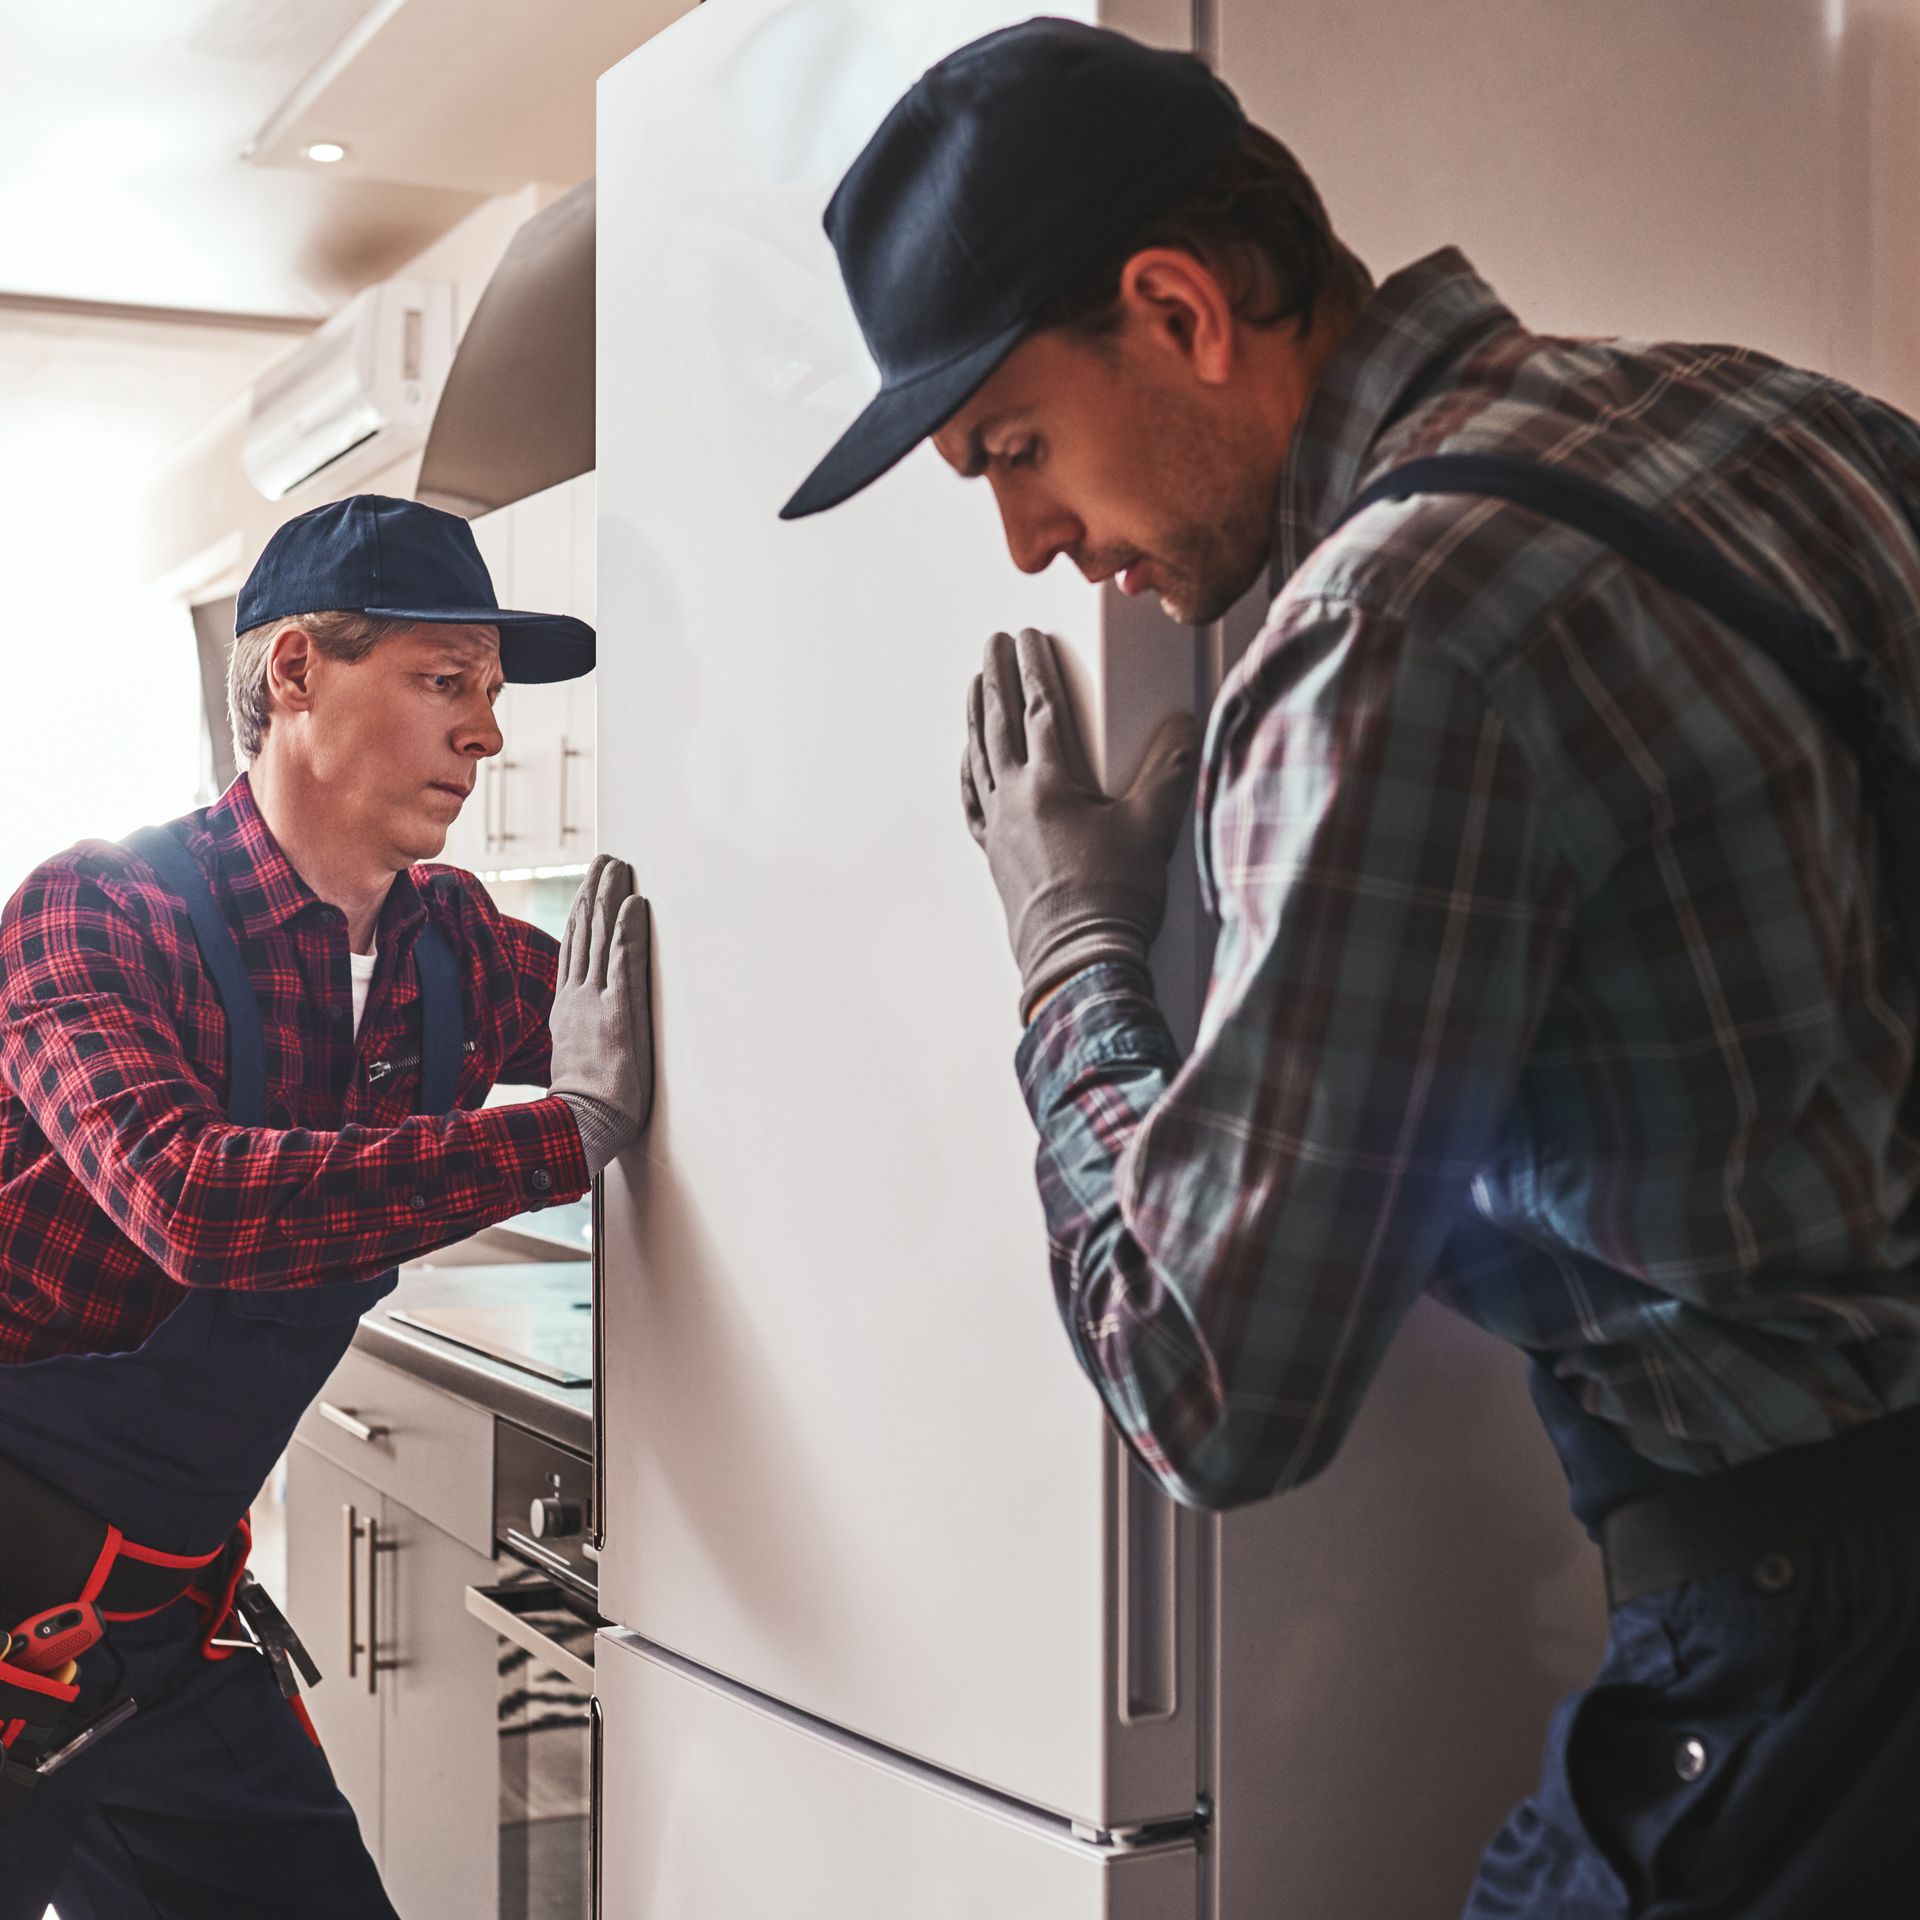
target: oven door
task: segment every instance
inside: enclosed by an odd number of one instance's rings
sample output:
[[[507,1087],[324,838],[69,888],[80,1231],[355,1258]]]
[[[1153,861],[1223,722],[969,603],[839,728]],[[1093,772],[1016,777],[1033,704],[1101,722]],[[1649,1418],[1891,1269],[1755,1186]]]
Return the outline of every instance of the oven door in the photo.
[[[499,1920],[590,1920],[591,1882],[593,1636],[600,1623],[586,1602],[544,1574],[503,1561],[503,1576],[495,1585],[466,1589],[465,1608],[495,1631],[499,1645],[497,1713]]]

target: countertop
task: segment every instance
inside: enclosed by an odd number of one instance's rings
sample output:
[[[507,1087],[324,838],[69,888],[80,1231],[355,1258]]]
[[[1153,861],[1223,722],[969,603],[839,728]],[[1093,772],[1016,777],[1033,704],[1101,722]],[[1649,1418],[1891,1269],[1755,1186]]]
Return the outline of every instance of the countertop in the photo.
[[[421,1264],[402,1268],[398,1288],[362,1320],[354,1338],[355,1349],[425,1381],[432,1386],[586,1455],[592,1444],[592,1387],[564,1387],[422,1330],[392,1320],[393,1309],[532,1302],[536,1313],[570,1321],[590,1302],[590,1267],[584,1260],[543,1263]]]

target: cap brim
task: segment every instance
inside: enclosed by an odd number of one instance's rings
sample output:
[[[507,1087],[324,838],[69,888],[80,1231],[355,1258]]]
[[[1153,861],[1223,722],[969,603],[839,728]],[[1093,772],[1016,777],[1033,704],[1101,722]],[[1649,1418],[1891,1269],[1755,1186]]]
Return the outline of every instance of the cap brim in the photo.
[[[428,610],[370,606],[362,610],[369,615],[426,624],[486,625],[498,628],[502,674],[509,683],[551,683],[581,677],[593,669],[597,657],[595,628],[574,617],[494,608],[436,608]]]
[[[1025,318],[960,357],[910,382],[882,390],[838,440],[779,513],[782,520],[794,520],[840,504],[891,469],[926,436],[939,428],[983,383],[1032,326],[1031,318]]]

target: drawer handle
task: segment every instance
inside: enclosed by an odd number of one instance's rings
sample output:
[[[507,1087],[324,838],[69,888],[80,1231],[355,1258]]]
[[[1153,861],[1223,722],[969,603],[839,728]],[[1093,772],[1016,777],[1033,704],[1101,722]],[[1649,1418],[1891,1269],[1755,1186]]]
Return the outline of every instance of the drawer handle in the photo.
[[[388,1430],[385,1426],[371,1425],[360,1420],[350,1411],[339,1408],[324,1400],[317,1402],[317,1410],[324,1419],[363,1443],[372,1443],[387,1436]]]

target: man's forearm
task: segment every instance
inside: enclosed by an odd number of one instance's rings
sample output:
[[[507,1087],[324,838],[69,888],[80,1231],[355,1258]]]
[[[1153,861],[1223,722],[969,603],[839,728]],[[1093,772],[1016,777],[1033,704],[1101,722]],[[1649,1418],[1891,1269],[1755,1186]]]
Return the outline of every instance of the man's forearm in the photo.
[[[392,1128],[347,1127],[335,1132],[237,1128],[222,1120],[138,1130],[91,1154],[92,1172],[81,1175],[101,1206],[147,1255],[181,1284],[265,1288],[362,1278],[529,1209],[578,1197],[588,1184],[578,1131],[563,1102],[553,1099],[407,1120]]]

